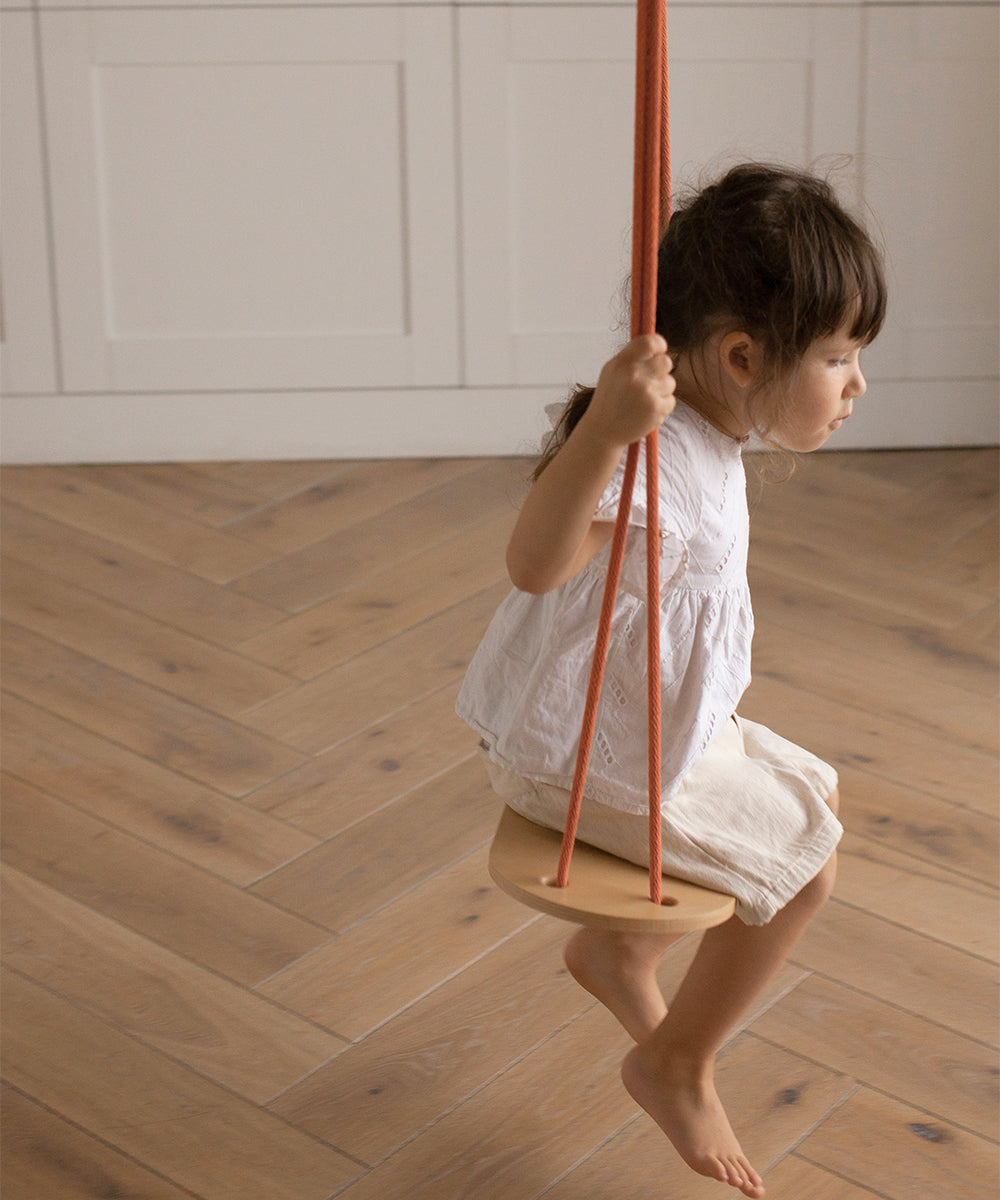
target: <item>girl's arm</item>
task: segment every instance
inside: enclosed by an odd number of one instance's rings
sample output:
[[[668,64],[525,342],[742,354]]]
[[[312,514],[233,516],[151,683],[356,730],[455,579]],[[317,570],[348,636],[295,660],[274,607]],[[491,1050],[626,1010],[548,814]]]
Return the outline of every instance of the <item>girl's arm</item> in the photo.
[[[507,550],[507,566],[513,584],[523,591],[545,593],[575,575],[612,536],[613,523],[593,521],[597,505],[627,446],[657,428],[674,408],[674,383],[665,340],[656,334],[637,337],[603,367],[593,398],[573,432],[533,486],[522,509]]]

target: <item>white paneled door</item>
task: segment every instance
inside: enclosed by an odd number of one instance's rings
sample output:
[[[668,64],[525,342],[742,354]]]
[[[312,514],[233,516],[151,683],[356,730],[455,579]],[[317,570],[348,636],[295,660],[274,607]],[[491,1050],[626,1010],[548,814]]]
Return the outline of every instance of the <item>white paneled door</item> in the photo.
[[[3,1],[1,262],[4,456],[9,462],[533,453],[545,424],[542,409],[588,381],[628,333],[635,31],[635,4],[532,2],[298,4],[37,0],[31,9]],[[843,448],[983,444],[997,439],[997,25],[995,4],[693,1],[668,10],[674,184],[680,192],[742,158],[762,158],[831,169],[834,185],[884,236],[891,270],[891,304],[886,330],[865,358],[870,392],[831,445]]]
[[[46,206],[40,113],[37,104],[38,86],[32,13],[28,11],[0,12],[0,169],[5,187],[0,212],[0,377],[6,392],[52,393],[58,385],[50,278],[50,265],[45,223]]]
[[[635,20],[632,8],[465,8],[460,15],[465,319],[469,383],[560,384],[571,378],[592,379],[604,355],[628,334],[623,285],[628,270],[631,211]],[[853,153],[858,147],[861,69],[860,11],[855,8],[805,7],[746,9],[701,5],[669,11],[672,148],[676,184],[697,183],[703,172],[743,158],[766,158],[805,164],[826,153]],[[856,198],[857,176],[845,171],[841,181],[849,201]]]
[[[450,16],[446,9],[373,8],[270,10],[87,10],[45,12],[41,15],[59,307],[66,390],[77,392],[347,388],[458,382],[453,65]]]
[[[997,85],[998,27],[996,8],[952,4],[874,8],[867,14],[867,109],[864,147],[865,195],[884,232],[888,246],[891,286],[889,319],[885,331],[869,353],[872,403],[858,409],[857,433],[873,445],[976,444],[996,439],[998,422],[997,361],[998,284],[997,147],[1000,139]]]

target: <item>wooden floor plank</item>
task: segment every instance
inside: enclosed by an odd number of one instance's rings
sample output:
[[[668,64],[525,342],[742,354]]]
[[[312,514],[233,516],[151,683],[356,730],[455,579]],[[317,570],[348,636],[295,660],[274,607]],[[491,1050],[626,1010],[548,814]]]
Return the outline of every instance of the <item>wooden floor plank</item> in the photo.
[[[357,1164],[290,1127],[257,1106],[203,1078],[7,970],[4,989],[8,1015],[4,1030],[4,1069],[13,1086],[147,1167],[213,1200],[325,1200],[360,1174]]]
[[[591,1009],[429,1129],[352,1186],[352,1200],[463,1200],[474,1195],[477,1200],[531,1200],[596,1144],[611,1136],[636,1110],[616,1078],[618,1064],[626,1048],[622,1033],[609,1023],[605,1013]],[[530,1107],[523,1102],[526,1095],[534,1097]]]
[[[637,1111],[618,1080],[618,1066],[628,1043],[603,1011],[594,1007],[564,1027],[549,1040],[382,1163],[352,1187],[353,1200],[457,1200],[474,1195],[479,1200],[519,1200],[559,1194],[545,1190],[623,1128]],[[696,1178],[685,1166],[676,1167],[672,1151],[658,1132],[651,1144],[660,1161],[657,1188],[678,1184],[669,1194],[687,1200],[719,1194],[718,1186]],[[800,1086],[803,1092],[822,1090],[821,1073],[799,1061],[782,1077],[779,1095]],[[748,1072],[746,1093],[753,1098],[754,1114],[774,1104],[785,1127],[797,1124],[797,1111],[791,1122],[787,1120],[790,1103],[775,1103],[775,1094],[754,1085],[759,1069]],[[849,1084],[837,1080],[819,1100],[819,1111]],[[606,1193],[575,1187],[562,1193],[565,1197]],[[649,1195],[647,1179],[645,1191],[625,1193],[632,1200]],[[524,1105],[524,1095],[535,1097],[530,1109]],[[636,1178],[630,1169],[623,1175],[627,1181]],[[612,1176],[622,1178],[621,1167]],[[741,1053],[735,1043],[731,1054]]]
[[[137,680],[102,663],[18,627],[6,625],[3,630],[5,687],[16,696],[173,770],[232,796],[240,796],[300,764],[304,756],[268,737]]]
[[[843,480],[835,477],[822,479],[823,486],[818,486],[813,463],[806,465],[811,475],[796,490],[796,517],[810,532],[809,541],[823,557],[833,557],[843,563],[852,563],[856,575],[863,579],[870,569],[880,581],[886,578],[886,568],[901,579],[907,579],[915,564],[939,552],[945,539],[933,524],[925,522],[903,526],[897,521],[882,518],[883,506],[870,506],[862,490],[857,494],[843,492]],[[789,530],[783,497],[774,504],[768,488],[750,516],[754,546],[766,547],[768,556],[786,561],[788,547],[799,535],[797,529]],[[889,598],[894,608],[900,597],[894,592]],[[957,581],[945,579],[939,582],[952,583]]]
[[[508,938],[541,918],[490,885],[486,866],[487,850],[483,848],[449,867],[258,987],[258,992],[348,1039],[358,1040]]]
[[[943,648],[944,652],[971,665],[981,662],[992,668],[994,683],[1000,670],[997,661],[997,648],[1000,644],[1000,603],[994,598],[978,613],[968,619],[949,635],[948,645]],[[925,631],[919,640],[921,645],[929,645],[935,653],[942,652],[942,648],[937,639]],[[991,701],[996,701],[996,692],[989,693]]]
[[[937,467],[933,461],[915,485],[852,469],[852,457],[844,454],[826,454],[799,460],[792,482],[796,522],[809,529],[809,540],[840,556],[856,559],[862,574],[868,562],[891,564],[905,572],[926,574],[926,565],[996,516],[996,454],[992,460],[967,457],[964,470],[951,474],[943,459]],[[750,487],[753,534],[788,530],[788,503],[782,487]],[[934,574],[944,582],[966,586],[966,581],[953,576]],[[984,542],[985,557],[996,559],[996,547]],[[993,594],[996,579],[989,579],[987,594]]]
[[[996,511],[999,458],[995,447],[917,450],[903,452],[857,452],[834,456],[836,464],[848,467],[852,471],[873,477],[900,489],[896,499],[888,498],[881,507],[884,516],[905,525],[923,523],[936,528],[943,541],[953,539]]]
[[[995,890],[968,877],[957,875],[847,832],[839,846],[836,894],[847,903],[931,938],[945,942],[969,954],[996,962],[998,952],[994,917],[996,900]]]
[[[755,566],[801,584],[812,583],[821,571],[824,588],[836,596],[863,603],[874,603],[892,613],[899,620],[915,620],[932,627],[951,628],[981,608],[981,597],[953,584],[912,573],[903,576],[891,565],[868,559],[861,570],[855,558],[846,551],[840,556],[828,553],[825,546],[804,540],[799,531],[776,527],[754,533],[753,558]]]
[[[328,536],[336,529],[344,528],[475,468],[475,460],[444,459],[436,460],[404,460],[395,462],[389,472],[380,461],[360,463],[347,473],[333,475],[226,526],[227,532],[279,554],[287,554]]]
[[[289,690],[295,681],[289,676],[114,603],[16,561],[4,559],[4,606],[7,619],[41,636],[109,665],[125,674],[223,716],[232,716]]]
[[[996,1003],[998,974],[995,964],[966,954],[946,943],[923,936],[840,901],[836,896],[813,920],[793,952],[791,961],[828,979],[834,979],[972,1039],[995,1046],[998,1036]]]
[[[240,652],[277,670],[305,680],[377,646],[507,577],[502,552],[517,515],[512,511],[397,564],[352,589],[288,620],[239,645]]]
[[[798,985],[778,1006],[767,1011],[750,1026],[751,1032],[882,1092],[908,1101],[939,1117],[944,1114],[955,1124],[989,1139],[996,1133],[995,1053],[976,1042],[832,981],[811,976]]]
[[[860,1090],[798,1146],[797,1155],[895,1200],[924,1200],[928,1197],[946,1197],[950,1200],[993,1200],[998,1193],[998,1146],[921,1111],[865,1088]]]
[[[455,718],[456,682],[372,725],[261,788],[246,799],[249,804],[317,837],[329,838],[468,758],[479,743],[473,732]]]
[[[766,1176],[768,1200],[872,1200],[879,1195],[883,1200],[891,1193],[877,1193],[847,1181],[843,1177],[793,1155],[783,1158]]]
[[[995,887],[1000,859],[997,848],[1000,825],[994,816],[886,780],[862,770],[839,765],[841,820],[852,833]]]
[[[966,630],[983,616],[980,610],[954,628],[946,629],[901,616],[879,605],[877,600],[857,601],[827,591],[821,573],[811,581],[792,578],[762,567],[754,558],[751,548],[750,578],[757,627],[775,626],[794,630],[836,645],[849,647],[852,653],[861,654],[876,662],[906,663],[909,670],[924,673],[943,682],[995,701],[998,659],[995,637],[968,637]]]
[[[364,463],[356,460],[262,460],[200,463],[186,463],[187,468],[228,484],[256,497],[260,506],[279,501],[317,484],[345,478],[360,468]]]
[[[101,488],[71,468],[5,468],[2,482],[3,494],[21,505],[70,526],[141,552],[155,561],[175,565],[215,583],[224,583],[269,561],[272,551],[227,533],[209,528],[199,523]]]
[[[486,789],[473,734],[452,713],[458,686],[492,612],[509,589],[502,562],[504,533],[525,483],[527,460],[219,463],[9,468],[3,478],[10,606],[5,661],[7,935],[13,982],[4,1019],[15,1120],[4,1183],[28,1200],[109,1200],[109,1196],[210,1200],[650,1200],[710,1200],[719,1187],[688,1170],[620,1088],[617,1065],[629,1041],[609,1015],[568,977],[560,955],[567,927],[511,902],[492,887],[483,866],[499,803]],[[774,1200],[980,1200],[995,1189],[996,972],[998,583],[996,450],[805,455],[785,484],[759,485],[749,456],[756,676],[742,711],[829,758],[840,771],[844,827],[836,894],[734,1032],[720,1062],[721,1095]],[[664,955],[657,977],[669,1002],[698,949],[692,934]],[[283,693],[267,694],[275,663],[249,663],[239,647],[266,647],[298,664]]]
[[[304,1130],[367,1163],[378,1162],[408,1140],[412,1133],[429,1125],[560,1026],[595,1004],[592,998],[575,984],[563,967],[560,950],[566,934],[557,921],[534,922],[390,1022],[343,1052],[338,1058],[271,1103],[269,1109]],[[624,1053],[625,1045],[617,1034],[614,1039]],[[366,1097],[363,1106],[350,1098]]]
[[[304,752],[319,753],[409,705],[462,678],[491,615],[510,587],[501,581],[402,634],[297,688],[293,694],[268,702],[242,717],[242,723]]]
[[[340,1052],[346,1043],[307,1021],[128,930],[116,922],[9,867],[3,873],[4,959],[7,965],[134,1038],[253,1102],[261,1105]]]
[[[138,552],[8,503],[3,506],[3,548],[6,555],[185,632],[225,647],[255,635],[284,619],[281,611],[173,566],[155,561]]]
[[[874,660],[861,651],[765,623],[755,631],[753,646],[754,678],[792,686],[804,693],[817,695],[863,713],[870,713],[949,740],[957,750],[968,748],[997,755],[998,727],[994,706],[983,703],[981,697],[965,689],[951,685],[937,676],[910,669],[903,661]]]
[[[983,520],[995,517],[1000,459],[994,447],[975,450],[915,452],[907,456],[899,456],[897,463],[898,479],[906,475],[909,486],[907,494],[895,503],[887,506],[885,516],[903,525],[923,523],[937,528],[942,538],[953,539],[961,536]],[[885,456],[891,461],[881,464],[872,459],[872,470],[891,469],[893,456]]]
[[[211,527],[242,517],[258,507],[259,502],[253,494],[241,489],[232,482],[195,471],[185,464],[140,463],[136,464],[94,464],[75,468],[80,476],[107,490],[155,507],[159,507]]]
[[[257,897],[206,874],[16,780],[7,779],[4,788],[5,807],[3,829],[4,862],[132,930],[247,987],[262,981],[327,940],[329,934],[295,915],[278,910]]]
[[[835,453],[834,459],[843,460],[854,469],[915,489],[924,490],[929,482],[941,476],[954,476],[961,480],[970,475],[978,482],[985,479],[997,479],[997,453],[995,447],[959,447],[955,448],[932,448],[909,450],[860,450]]]
[[[235,581],[232,587],[240,593],[289,612],[299,612],[359,584],[384,570],[387,563],[401,563],[465,528],[514,511],[513,495],[517,494],[524,467],[522,460],[489,460],[481,466],[305,546]]]
[[[12,775],[218,877],[243,887],[315,846],[318,839],[263,812],[255,810],[99,736],[8,695],[2,701],[4,767]]]
[[[794,703],[792,698],[802,694],[792,686],[767,678],[755,680],[739,705],[741,714],[770,726],[779,726],[780,735],[800,744],[836,766],[856,767],[900,785],[994,815],[997,777],[995,752],[964,747],[956,752],[947,736],[937,735],[885,717],[880,712],[851,708],[824,697],[810,697],[807,703]]]
[[[771,522],[786,514],[791,506],[798,512],[808,511],[810,521],[817,518],[850,526],[866,523],[873,516],[878,517],[891,505],[905,501],[911,492],[908,486],[877,474],[853,470],[851,457],[842,453],[804,456],[798,458],[791,476],[783,482],[767,482],[766,461],[771,456],[765,452],[761,461],[757,454],[744,452],[748,484],[748,500],[752,522],[761,519]]]
[[[472,758],[290,863],[253,886],[253,893],[336,932],[348,927],[489,840],[496,826],[498,805],[477,758]]]
[[[995,594],[995,567],[1000,539],[1000,519],[994,516],[963,535],[950,544],[947,549],[929,558],[921,567],[930,577],[954,583],[968,590],[974,591],[988,598]]]
[[[3,1088],[2,1100],[3,1189],[6,1200],[114,1200],[181,1200],[190,1199],[194,1193],[150,1171],[11,1088]]]

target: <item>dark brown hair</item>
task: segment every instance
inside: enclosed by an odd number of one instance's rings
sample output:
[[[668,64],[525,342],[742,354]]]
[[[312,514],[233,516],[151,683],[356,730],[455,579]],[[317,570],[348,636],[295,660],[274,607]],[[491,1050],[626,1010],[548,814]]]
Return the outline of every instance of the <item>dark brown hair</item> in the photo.
[[[692,353],[716,333],[740,329],[761,342],[766,375],[756,381],[755,394],[790,375],[811,344],[847,325],[852,340],[870,343],[881,329],[887,307],[882,255],[862,226],[843,209],[829,183],[811,173],[763,164],[744,164],[731,169],[716,182],[678,203],[659,247],[656,329],[667,340],[673,357]],[[536,469],[536,478],[572,432],[593,396],[594,388],[579,388],[570,399]],[[756,431],[765,438],[779,413],[752,412]]]

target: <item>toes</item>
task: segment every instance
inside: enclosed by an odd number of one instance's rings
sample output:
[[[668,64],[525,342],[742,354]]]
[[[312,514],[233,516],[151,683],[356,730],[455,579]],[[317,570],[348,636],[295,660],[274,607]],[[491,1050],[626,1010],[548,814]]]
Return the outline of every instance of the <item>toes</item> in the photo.
[[[710,1158],[699,1164],[689,1159],[689,1164],[699,1173],[723,1183],[733,1184],[732,1171],[729,1163],[724,1160],[716,1158]]]
[[[727,1164],[728,1170],[728,1182],[753,1200],[757,1200],[765,1194],[761,1179],[757,1173],[747,1161],[742,1159],[733,1159]]]
[[[753,1200],[758,1200],[765,1195],[764,1186],[745,1175],[736,1185],[741,1190],[745,1196],[749,1197]]]

